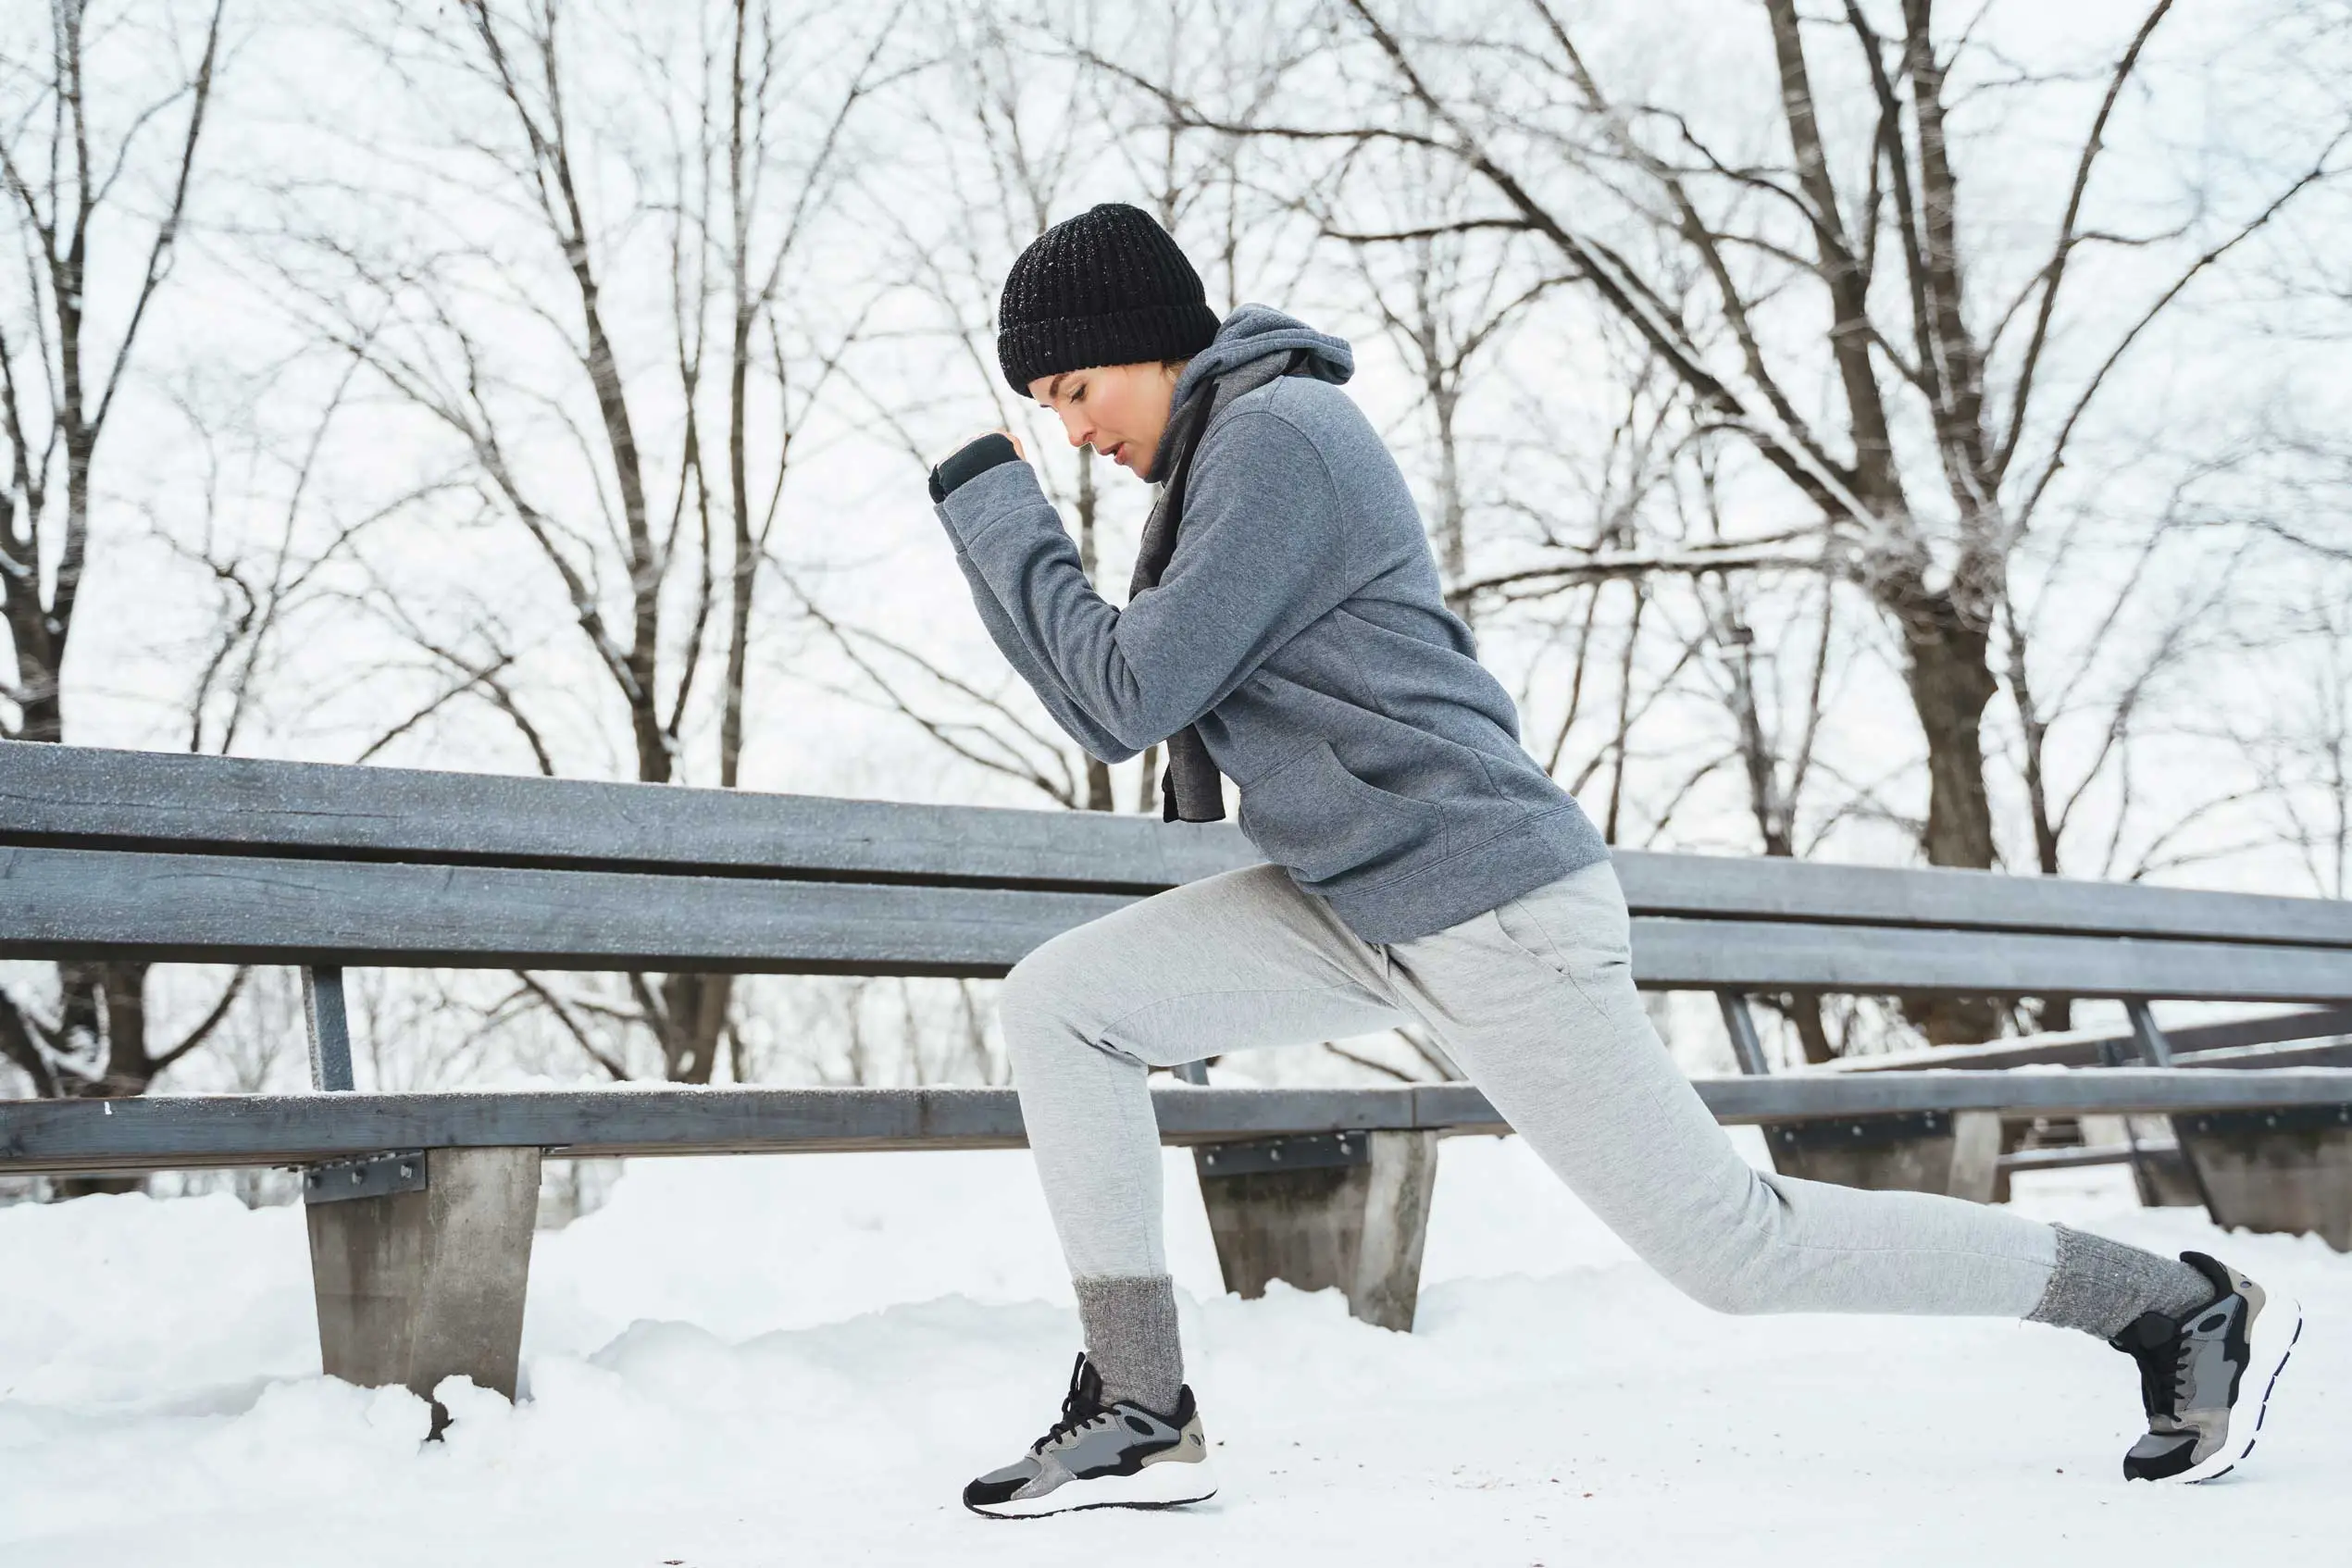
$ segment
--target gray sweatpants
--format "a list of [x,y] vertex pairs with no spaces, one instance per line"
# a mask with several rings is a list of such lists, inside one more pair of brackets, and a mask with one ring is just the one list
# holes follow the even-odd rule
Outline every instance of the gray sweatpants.
[[1813,1311],[2026,1317],[2109,1338],[2144,1312],[2188,1313],[2211,1299],[2210,1282],[2185,1263],[1947,1196],[1850,1188],[1758,1172],[1741,1159],[1653,1030],[1630,977],[1627,910],[1612,865],[1602,862],[1427,937],[1367,944],[1275,865],[1255,865],[1169,890],[1049,940],[1013,968],[1001,991],[1000,1018],[1045,1196],[1076,1287],[1089,1350],[1112,1396],[1172,1410],[1182,1367],[1163,1243],[1161,1160],[1146,1069],[1248,1048],[1316,1041],[1424,1024],[1550,1168],[1648,1263],[1697,1300],[1730,1313]]
[[1994,1208],[1936,1195],[1867,1191],[1757,1172],[1740,1157],[1651,1027],[1630,977],[1627,909],[1612,866],[1590,865],[1453,927],[1407,941],[1369,945],[1274,865],[1254,865],[1172,889],[1051,939],[1015,966],[1002,986],[999,1013],[1044,1192],[1072,1273],[1080,1280],[1164,1276],[1160,1150],[1145,1070],[1216,1053],[1359,1035],[1418,1021],[1552,1170],[1645,1261],[1694,1299],[1727,1313],[1829,1311],[2026,1316],[2042,1298],[2057,1261],[2054,1227]]

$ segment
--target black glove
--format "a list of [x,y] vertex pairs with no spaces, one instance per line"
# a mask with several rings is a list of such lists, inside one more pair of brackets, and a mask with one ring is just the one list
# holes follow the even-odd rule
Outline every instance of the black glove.
[[992,432],[972,441],[935,467],[929,476],[929,494],[934,503],[943,502],[947,495],[979,474],[1002,464],[1020,460],[1012,441],[1002,432]]

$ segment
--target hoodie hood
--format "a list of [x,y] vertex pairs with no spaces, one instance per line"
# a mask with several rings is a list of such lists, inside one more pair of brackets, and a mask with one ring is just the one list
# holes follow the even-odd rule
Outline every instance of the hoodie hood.
[[1353,371],[1352,351],[1346,341],[1314,330],[1289,315],[1264,305],[1244,303],[1225,318],[1211,344],[1191,357],[1172,392],[1171,415],[1201,388],[1230,370],[1267,355],[1302,349],[1310,352],[1308,371],[1319,380],[1336,384],[1347,382]]

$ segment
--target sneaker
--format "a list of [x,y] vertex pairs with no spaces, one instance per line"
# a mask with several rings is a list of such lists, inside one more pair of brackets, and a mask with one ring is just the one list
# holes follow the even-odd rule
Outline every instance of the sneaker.
[[2109,1342],[2138,1362],[2148,1429],[2123,1458],[2125,1478],[2191,1483],[2213,1479],[2232,1470],[2253,1450],[2273,1388],[2303,1326],[2299,1306],[2293,1300],[2271,1300],[2252,1280],[2207,1255],[2190,1251],[2180,1257],[2212,1280],[2219,1294],[2205,1306],[2177,1320],[2151,1310],[2129,1325]]
[[1101,1378],[1081,1351],[1074,1366],[1060,1420],[1016,1462],[972,1481],[964,1489],[964,1503],[977,1512],[1002,1517],[1027,1517],[1095,1507],[1161,1508],[1204,1500],[1216,1489],[1191,1389],[1181,1388],[1175,1411],[1163,1414],[1126,1400],[1103,1403]]

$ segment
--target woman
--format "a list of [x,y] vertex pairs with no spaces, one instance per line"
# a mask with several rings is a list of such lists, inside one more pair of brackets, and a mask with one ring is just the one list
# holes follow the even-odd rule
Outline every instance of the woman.
[[1000,431],[968,443],[932,471],[931,492],[991,638],[1076,740],[1108,763],[1167,740],[1164,815],[1196,821],[1223,816],[1220,773],[1238,782],[1241,828],[1268,862],[1172,889],[1052,939],[1011,970],[999,1014],[1042,1186],[1077,1292],[1085,1341],[1059,1421],[1014,1462],[967,1487],[965,1503],[993,1515],[1196,1501],[1213,1491],[1162,1246],[1160,1153],[1146,1071],[1219,1052],[1424,1025],[1554,1172],[1649,1263],[1694,1298],[1724,1312],[1866,1312],[2014,1316],[2091,1332],[2138,1360],[2148,1429],[2123,1460],[2127,1477],[2196,1480],[2229,1468],[2248,1448],[2300,1313],[2206,1255],[2170,1259],[1995,1208],[1923,1193],[1861,1191],[1755,1172],[1738,1155],[1652,1031],[1628,973],[1628,915],[1603,841],[1575,803],[1524,752],[1509,694],[1477,662],[1470,629],[1446,607],[1418,513],[1396,464],[1339,385],[1353,369],[1349,346],[1270,308],[1244,305],[1220,324],[1176,243],[1139,208],[1111,203],[1049,229],[1018,258],[1003,288],[998,354],[1009,384],[1060,414],[1069,438],[1162,487],[1126,609],[1099,598],[1016,442]]

